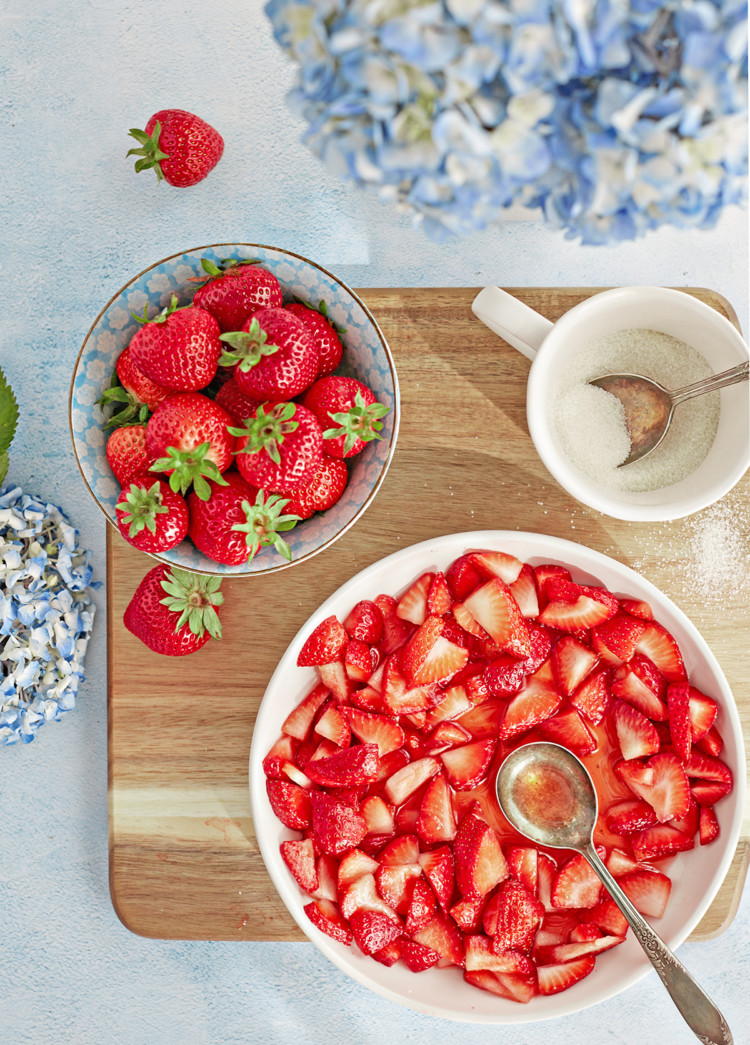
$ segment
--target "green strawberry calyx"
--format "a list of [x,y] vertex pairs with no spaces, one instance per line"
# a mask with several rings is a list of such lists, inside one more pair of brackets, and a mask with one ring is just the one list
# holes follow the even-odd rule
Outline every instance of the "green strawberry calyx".
[[336,322],[329,313],[328,307],[325,299],[321,299],[316,307],[311,305],[307,302],[295,295],[294,301],[299,304],[303,305],[307,308],[318,312],[331,326],[338,335],[344,335],[348,328]]
[[192,449],[183,450],[170,446],[166,449],[165,456],[158,459],[150,466],[149,471],[169,473],[169,485],[173,492],[183,494],[192,486],[198,498],[204,501],[209,499],[211,491],[208,480],[211,480],[219,485],[228,485],[216,464],[207,456],[211,448],[211,442],[207,441]]
[[127,152],[127,156],[135,155],[139,157],[135,163],[135,171],[139,173],[147,169],[153,169],[157,176],[157,181],[163,180],[164,176],[161,166],[161,161],[170,157],[160,148],[159,141],[161,130],[161,123],[157,121],[150,136],[145,130],[137,128],[131,128],[128,133],[138,142],[139,148],[132,148]]
[[104,390],[97,404],[102,410],[108,405],[114,405],[114,411],[111,417],[105,422],[105,428],[114,428],[146,423],[150,415],[150,411],[147,405],[141,402],[136,396],[121,385],[114,372],[110,388]]
[[301,520],[297,514],[282,515],[281,511],[290,501],[276,494],[266,495],[265,491],[259,489],[254,505],[245,500],[241,503],[247,522],[234,524],[232,530],[244,532],[247,546],[249,550],[248,559],[252,559],[263,547],[273,546],[280,555],[291,562],[292,556],[290,546],[279,534],[293,528]]
[[8,452],[15,434],[19,414],[18,407],[14,394],[3,373],[0,368],[0,485],[4,481],[9,463]]
[[165,306],[157,315],[150,319],[147,314],[148,306],[144,306],[144,310],[142,315],[136,313],[131,310],[131,316],[138,322],[142,324],[155,323],[165,323],[170,315],[182,308],[189,307],[179,305],[177,296],[173,293],[171,297],[169,305]]
[[168,513],[169,509],[164,504],[159,482],[157,479],[152,486],[148,487],[132,483],[121,501],[117,503],[116,508],[123,512],[122,520],[123,524],[129,527],[129,537],[133,538],[145,529],[155,535],[157,525],[156,516],[159,514]]
[[213,638],[220,639],[223,632],[216,608],[225,599],[220,591],[221,577],[196,574],[173,567],[161,580],[161,586],[166,593],[166,597],[159,601],[171,611],[179,616],[175,624],[175,633],[186,623],[191,632],[200,638],[207,630]]
[[249,419],[245,428],[228,427],[229,434],[246,439],[244,447],[236,452],[254,454],[264,451],[275,464],[279,465],[281,461],[279,446],[284,442],[285,436],[295,431],[298,427],[299,422],[295,420],[296,406],[294,402],[274,403],[267,412],[266,405],[259,406],[254,418]]
[[354,404],[349,410],[328,414],[338,427],[325,430],[322,436],[326,439],[334,439],[344,436],[344,452],[348,453],[356,444],[358,439],[364,442],[383,438],[380,433],[383,427],[381,419],[389,412],[389,407],[377,402],[367,405],[361,392],[356,391]]
[[256,258],[241,259],[233,258],[226,258],[222,259],[219,265],[207,258],[201,258],[201,267],[206,275],[199,275],[188,278],[188,282],[204,284],[215,278],[225,275],[226,273],[234,270],[241,266],[250,265],[260,265],[260,259]]
[[248,331],[227,332],[220,335],[220,340],[230,346],[230,350],[224,350],[219,359],[219,366],[237,366],[241,371],[246,372],[259,363],[263,357],[271,355],[279,351],[281,346],[268,342],[266,333],[260,325],[257,318],[253,317]]

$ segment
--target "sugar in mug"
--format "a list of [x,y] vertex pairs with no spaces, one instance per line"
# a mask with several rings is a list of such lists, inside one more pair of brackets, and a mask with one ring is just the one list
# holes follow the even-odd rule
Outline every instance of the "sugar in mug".
[[667,288],[636,286],[599,291],[573,307],[553,323],[499,287],[485,287],[474,299],[471,310],[487,326],[532,361],[527,384],[526,412],[530,435],[541,460],[560,485],[575,499],[606,515],[629,521],[662,521],[685,517],[705,508],[727,494],[750,466],[750,401],[747,384],[739,384],[720,390],[720,415],[716,435],[707,456],[692,473],[676,483],[653,490],[634,492],[612,489],[582,474],[560,449],[555,429],[554,401],[558,388],[557,376],[565,372],[566,362],[586,343],[626,329],[656,330],[687,343],[703,356],[713,372],[721,372],[748,359],[748,349],[739,332],[728,319],[687,292]]

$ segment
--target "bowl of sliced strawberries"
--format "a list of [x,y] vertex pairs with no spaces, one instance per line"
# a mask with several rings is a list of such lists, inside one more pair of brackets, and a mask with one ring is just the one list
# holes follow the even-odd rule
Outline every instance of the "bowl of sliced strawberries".
[[91,326],[78,356],[71,384],[69,411],[73,446],[84,481],[108,519],[130,543],[167,564],[198,573],[244,575],[266,573],[309,558],[339,538],[367,510],[384,478],[395,450],[399,421],[398,381],[392,354],[373,316],[355,292],[316,263],[286,250],[254,244],[220,244],[175,254],[138,274],[110,300]]
[[557,1017],[602,1001],[631,986],[652,968],[621,915],[582,856],[532,845],[513,830],[496,802],[495,779],[501,761],[517,746],[543,738],[567,746],[583,759],[596,785],[599,812],[594,840],[612,875],[672,948],[682,943],[708,909],[732,861],[741,826],[745,773],[742,733],[732,693],[713,654],[695,627],[664,594],[629,568],[584,546],[540,534],[484,531],[449,535],[399,551],[350,579],[318,609],[289,646],[271,680],[258,713],[250,754],[250,789],[254,823],[261,852],[276,889],[302,930],[340,969],[378,993],[429,1015],[482,1023],[516,1023]]

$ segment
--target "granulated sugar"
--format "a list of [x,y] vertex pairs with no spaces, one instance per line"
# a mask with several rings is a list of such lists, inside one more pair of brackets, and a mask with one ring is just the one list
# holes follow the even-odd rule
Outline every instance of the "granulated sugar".
[[634,491],[654,490],[677,482],[691,474],[706,456],[713,442],[718,424],[720,403],[719,392],[709,393],[680,405],[675,411],[672,424],[664,441],[646,459],[618,468],[629,452],[630,442],[625,426],[623,407],[614,396],[586,383],[609,373],[633,373],[652,378],[669,390],[675,390],[711,374],[711,368],[705,359],[688,344],[659,331],[631,328],[590,341],[566,359],[565,371],[559,375],[559,390],[553,406],[556,430],[562,448],[571,461],[585,476],[611,489]]
[[686,579],[689,587],[708,604],[719,606],[725,603],[730,592],[734,598],[742,591],[750,593],[750,512],[746,504],[733,504],[723,503],[714,506],[688,521]]

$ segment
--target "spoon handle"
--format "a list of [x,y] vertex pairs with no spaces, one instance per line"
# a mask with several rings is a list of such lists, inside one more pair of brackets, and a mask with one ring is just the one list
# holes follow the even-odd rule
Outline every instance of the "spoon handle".
[[673,406],[699,395],[725,387],[748,379],[750,371],[750,362],[744,362],[728,370],[710,376],[671,393],[670,396]]
[[722,1014],[686,969],[641,915],[610,873],[596,852],[594,845],[590,843],[582,853],[586,857],[630,925],[636,938],[643,948],[679,1011],[698,1039],[706,1045],[733,1045],[733,1037]]

